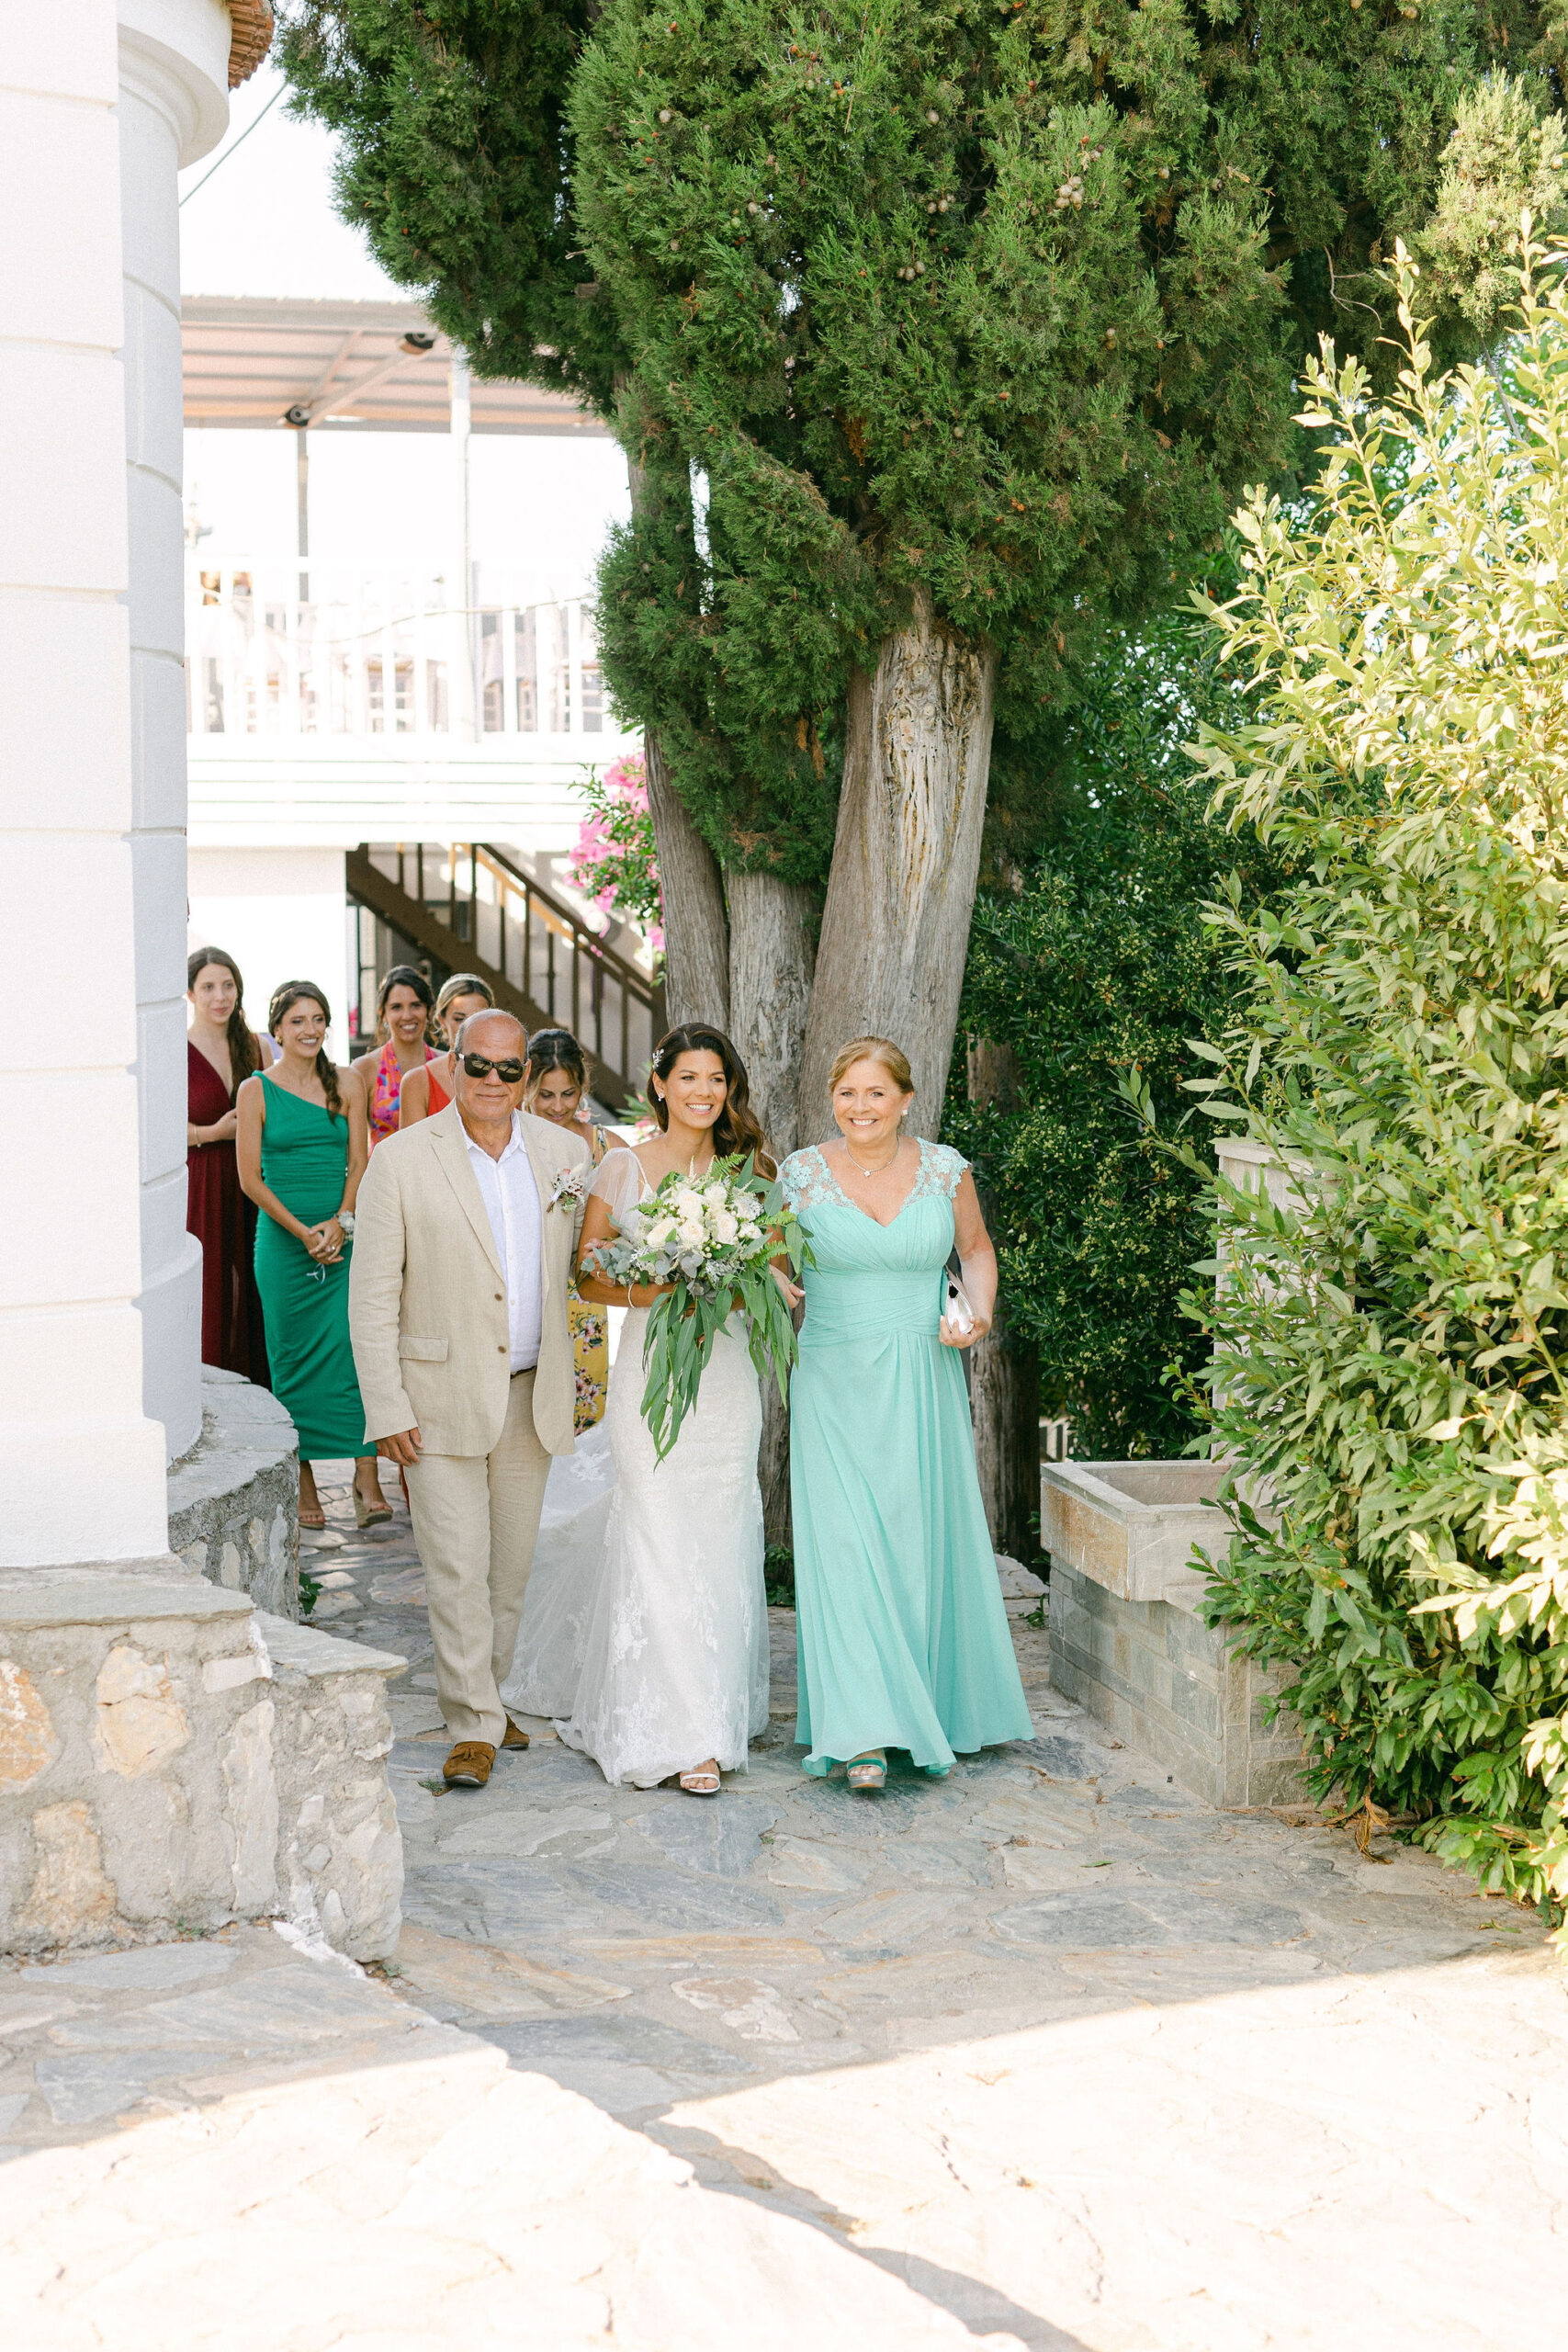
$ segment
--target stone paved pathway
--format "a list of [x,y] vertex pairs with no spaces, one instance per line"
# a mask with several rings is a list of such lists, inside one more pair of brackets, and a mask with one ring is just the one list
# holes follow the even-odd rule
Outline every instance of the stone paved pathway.
[[[0,1977],[0,2124],[22,2159],[0,2174],[0,2246],[16,2181],[31,2227],[57,2208],[34,2264],[60,2328],[17,2339],[23,2348],[170,2342],[102,2324],[115,2279],[168,2277],[194,2311],[217,2245],[256,2278],[259,2348],[479,2344],[525,2284],[557,2317],[518,2326],[532,2346],[917,2346],[964,2342],[1052,2352],[1481,2351],[1545,2338],[1560,2311],[1568,2197],[1568,2006],[1537,1923],[1400,1847],[1363,1860],[1347,1837],[1306,1820],[1210,1814],[1051,1692],[1043,1634],[1010,1604],[1037,1738],[869,1801],[802,1776],[793,1745],[793,1618],[774,1613],[774,1718],[749,1774],[705,1805],[671,1790],[613,1792],[543,1724],[479,1794],[438,1789],[445,1749],[407,1518],[364,1538],[333,1487],[316,1622],[406,1657],[392,1767],[407,1847],[406,1928],[389,1991],[291,1954],[267,1934]],[[189,2226],[171,2224],[199,2147],[251,2155],[252,2206],[203,2180]],[[81,1973],[179,1964],[213,1968],[178,1993]],[[395,2218],[403,2285],[390,2303],[375,2249]],[[308,2292],[268,2285],[284,2232]],[[0,2253],[0,2311],[26,2260]],[[299,2153],[301,2133],[333,2153],[324,2175]]]

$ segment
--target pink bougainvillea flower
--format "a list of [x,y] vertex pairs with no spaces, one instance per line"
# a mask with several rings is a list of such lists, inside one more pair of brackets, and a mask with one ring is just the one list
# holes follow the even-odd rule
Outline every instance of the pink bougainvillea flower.
[[644,762],[639,753],[615,760],[602,776],[591,775],[584,787],[590,808],[579,829],[569,869],[573,882],[609,922],[618,914],[637,923],[657,953],[663,948],[663,933]]

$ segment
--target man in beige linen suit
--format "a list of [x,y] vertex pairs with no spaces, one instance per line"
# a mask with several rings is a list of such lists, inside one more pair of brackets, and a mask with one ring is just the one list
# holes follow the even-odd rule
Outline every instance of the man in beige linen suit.
[[521,1110],[526,1036],[513,1015],[494,1011],[470,1016],[459,1034],[451,1106],[378,1144],[359,1190],[350,1281],[350,1329],[369,1440],[406,1471],[414,1533],[425,1576],[440,1706],[454,1744],[444,1770],[450,1785],[484,1786],[498,1746],[527,1744],[507,1715],[497,1687],[510,1672],[551,1456],[574,1451],[575,1377],[567,1295],[583,1216],[581,1193],[550,1205],[558,1176],[592,1165],[584,1139]]

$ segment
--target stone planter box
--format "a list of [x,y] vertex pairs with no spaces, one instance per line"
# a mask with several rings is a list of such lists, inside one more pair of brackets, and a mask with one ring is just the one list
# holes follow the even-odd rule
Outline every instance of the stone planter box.
[[1196,1612],[1208,1578],[1190,1560],[1194,1547],[1212,1560],[1222,1557],[1230,1541],[1230,1523],[1213,1502],[1223,1471],[1216,1464],[1182,1460],[1042,1464],[1042,1542],[1053,1557],[1049,1619],[1052,1683],[1121,1737],[1161,1765],[1176,1782],[1216,1807],[1249,1807],[1307,1801],[1300,1777],[1300,1739],[1292,1716],[1265,1723],[1262,1702],[1280,1686],[1273,1676],[1236,1652],[1222,1630],[1209,1628]]

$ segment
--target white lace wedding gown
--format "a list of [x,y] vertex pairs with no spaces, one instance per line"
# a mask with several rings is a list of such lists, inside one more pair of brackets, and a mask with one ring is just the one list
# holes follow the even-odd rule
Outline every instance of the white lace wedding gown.
[[[554,1718],[561,1739],[595,1758],[609,1782],[649,1787],[713,1756],[725,1771],[745,1769],[749,1743],[768,1723],[769,1668],[761,1506],[756,1469],[762,1416],[758,1381],[744,1338],[729,1331],[720,1337],[674,1447],[660,1464],[640,1410],[647,1310],[629,1310],[622,1329],[603,1423],[553,1468],[513,1668],[502,1694],[513,1712]],[[648,1187],[634,1153],[608,1152],[591,1189],[606,1201],[612,1216]]]

